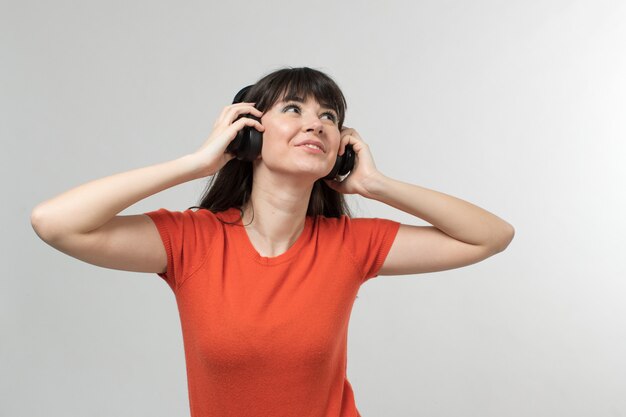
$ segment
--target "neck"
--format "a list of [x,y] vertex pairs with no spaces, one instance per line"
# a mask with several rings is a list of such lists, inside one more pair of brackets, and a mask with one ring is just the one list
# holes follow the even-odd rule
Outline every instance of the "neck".
[[244,212],[242,221],[245,226],[251,241],[257,246],[257,251],[272,254],[285,252],[298,239],[304,228],[308,205],[313,183],[304,183],[301,177],[299,182],[292,178],[264,175],[258,169],[253,178],[252,194],[249,200],[242,208]]

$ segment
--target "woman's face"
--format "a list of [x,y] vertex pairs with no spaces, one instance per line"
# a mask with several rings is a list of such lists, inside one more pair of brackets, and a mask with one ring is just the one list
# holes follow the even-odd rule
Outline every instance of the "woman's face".
[[[261,122],[265,129],[263,133],[263,144],[261,156],[265,164],[272,169],[291,174],[307,172],[317,179],[324,177],[331,171],[336,160],[340,142],[340,132],[338,126],[338,117],[336,111],[317,102],[312,96],[305,99],[295,97],[282,98],[263,114]],[[303,144],[308,141],[316,143],[322,149],[316,149]]]

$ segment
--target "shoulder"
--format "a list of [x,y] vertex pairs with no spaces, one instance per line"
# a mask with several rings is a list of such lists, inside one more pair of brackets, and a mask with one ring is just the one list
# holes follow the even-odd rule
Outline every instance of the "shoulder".
[[213,212],[207,209],[201,208],[200,209],[192,208],[181,210],[172,210],[165,208],[160,209],[144,213],[150,217],[157,225],[161,224],[166,225],[170,228],[175,229],[188,229],[188,230],[201,228],[204,229],[208,226],[213,228],[217,227],[221,227],[225,224],[237,222],[238,217],[234,212],[238,213],[238,210],[229,209],[222,212]]
[[401,224],[396,221],[384,218],[350,217],[344,215],[338,218],[318,217],[320,234],[320,241],[323,240],[324,248],[330,248],[330,253],[337,253],[336,249],[352,261],[361,276],[361,282],[376,275],[382,264],[393,242]]
[[326,217],[319,215],[316,219],[320,229],[326,231],[337,234],[340,233],[355,235],[368,234],[378,230],[393,230],[398,228],[400,223],[396,221],[384,218],[351,217],[344,215],[337,218],[333,217]]
[[326,226],[335,226],[348,223],[351,219],[351,218],[344,214],[339,217],[327,217],[322,215],[318,215],[314,217],[314,219],[318,224]]
[[318,229],[322,232],[335,233],[335,234],[346,229],[350,227],[350,224],[352,219],[346,215],[342,215],[339,217],[327,217],[320,215],[318,215],[312,218],[317,229]]

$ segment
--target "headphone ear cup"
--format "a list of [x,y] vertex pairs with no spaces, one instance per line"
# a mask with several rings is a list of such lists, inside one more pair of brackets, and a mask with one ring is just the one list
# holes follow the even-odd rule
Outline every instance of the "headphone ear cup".
[[[262,132],[260,132],[254,128],[249,126],[245,126],[240,130],[238,131],[236,136],[229,144],[225,151],[234,154],[237,159],[247,161],[254,161],[261,153],[263,138]],[[249,85],[241,89],[235,96],[233,100],[233,104],[242,102],[244,98],[253,85]],[[240,119],[242,117],[247,117],[256,120],[260,122],[260,118],[256,117],[251,114],[245,114],[239,116],[236,120]]]
[[342,163],[341,157],[337,156],[335,163],[332,169],[329,174],[322,178],[324,179],[335,179],[340,168]]
[[355,157],[356,155],[353,149],[353,144],[347,144],[344,153],[342,157],[342,163],[339,170],[339,175],[345,175],[352,171],[354,167],[355,161]]
[[332,170],[324,179],[334,179],[338,175],[345,175],[349,172],[354,168],[355,158],[355,153],[353,150],[353,145],[349,144],[345,146],[344,155],[338,155]]
[[[254,128],[249,126],[245,126],[240,130],[238,131],[236,136],[227,147],[226,151],[234,154],[237,159],[247,161],[254,161],[261,153],[263,141],[263,134]],[[250,114],[240,116],[237,120],[242,117],[246,117],[251,118],[260,122],[259,118]]]
[[252,161],[256,160],[261,153],[263,141],[263,133],[251,127],[248,127],[249,131],[249,141],[248,139],[249,147],[249,153],[243,158],[248,161]]

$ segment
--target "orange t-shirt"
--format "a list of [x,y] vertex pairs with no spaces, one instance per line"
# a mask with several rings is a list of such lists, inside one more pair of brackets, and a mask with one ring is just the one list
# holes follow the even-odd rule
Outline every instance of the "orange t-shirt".
[[[185,353],[191,417],[250,417],[254,416],[289,417],[359,417],[352,388],[347,378],[347,341],[349,317],[360,285],[377,275],[396,236],[400,223],[388,219],[311,216],[306,217],[304,230],[294,244],[284,253],[275,257],[262,257],[255,249],[241,224],[240,211],[234,208],[218,213],[205,210],[170,211],[163,208],[146,213],[156,225],[167,253],[167,273],[160,274],[175,294],[180,317]],[[223,224],[220,219],[237,225]]]

